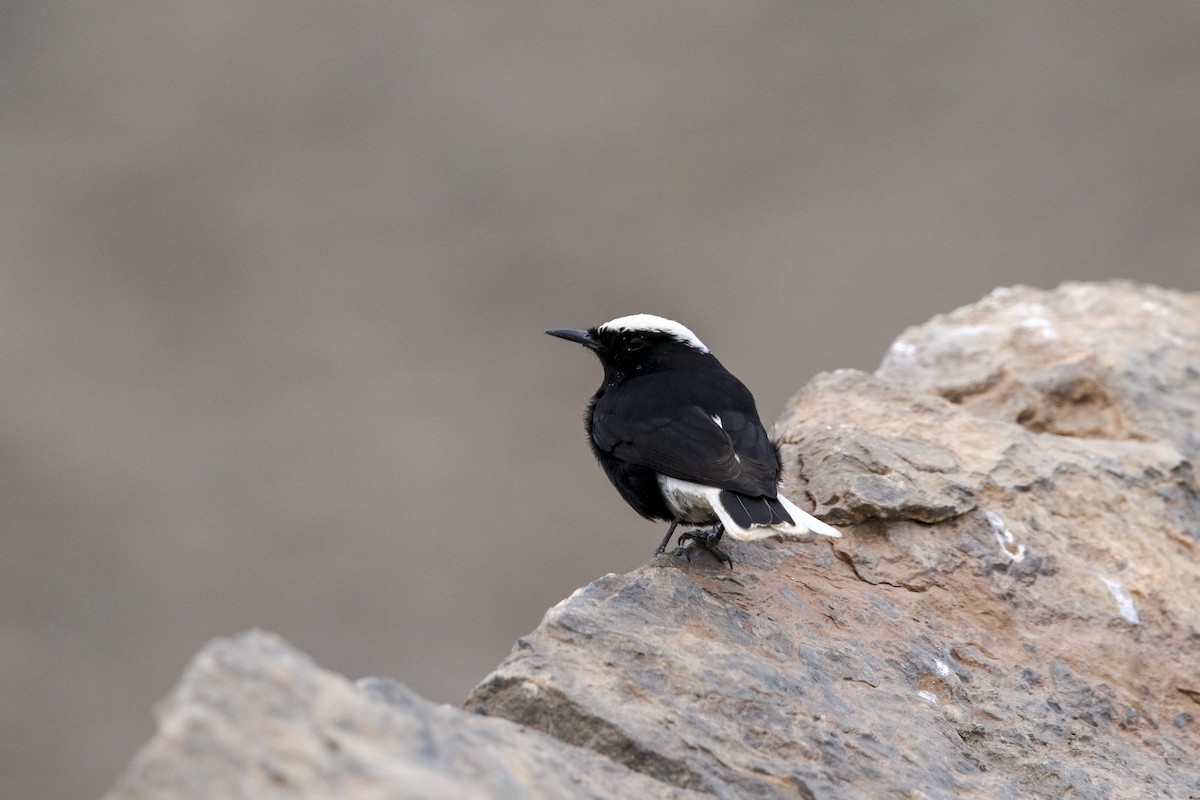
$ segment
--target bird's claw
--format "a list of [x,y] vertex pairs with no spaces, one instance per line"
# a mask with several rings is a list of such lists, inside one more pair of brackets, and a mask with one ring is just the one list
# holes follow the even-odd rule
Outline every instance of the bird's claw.
[[732,570],[732,560],[728,553],[719,547],[719,542],[723,535],[723,528],[718,528],[687,531],[681,534],[677,541],[678,546],[672,554],[678,556],[683,555],[691,563],[691,548],[684,546],[689,542],[701,549],[706,550],[721,562],[727,564]]

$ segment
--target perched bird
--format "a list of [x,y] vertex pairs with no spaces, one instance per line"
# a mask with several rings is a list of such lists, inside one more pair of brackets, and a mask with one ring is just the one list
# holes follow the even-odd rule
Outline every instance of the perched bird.
[[615,319],[589,330],[551,329],[547,334],[583,345],[600,357],[605,379],[589,403],[584,421],[593,453],[617,490],[634,511],[651,520],[670,521],[670,527],[654,555],[662,554],[678,524],[708,526],[680,534],[676,554],[691,555],[684,542],[692,542],[732,566],[732,559],[718,545],[725,532],[739,540],[754,540],[772,535],[813,533],[840,538],[839,531],[801,510],[777,491],[781,477],[780,452],[762,425],[751,392],[726,369],[690,329],[673,320],[645,313]]

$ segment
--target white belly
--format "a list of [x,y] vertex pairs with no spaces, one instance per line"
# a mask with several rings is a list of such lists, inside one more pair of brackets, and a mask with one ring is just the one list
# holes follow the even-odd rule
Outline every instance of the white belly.
[[720,489],[665,476],[659,474],[658,482],[666,503],[673,513],[680,521],[691,524],[708,524],[718,521],[718,516],[714,508]]

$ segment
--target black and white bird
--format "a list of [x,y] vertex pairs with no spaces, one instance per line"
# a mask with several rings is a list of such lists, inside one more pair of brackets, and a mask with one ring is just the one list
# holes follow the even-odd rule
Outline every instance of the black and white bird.
[[762,425],[751,392],[726,369],[690,329],[672,320],[646,313],[618,318],[588,330],[552,329],[545,333],[583,345],[600,357],[605,378],[588,405],[585,424],[594,455],[624,500],[643,517],[670,522],[670,527],[654,555],[662,554],[678,524],[708,526],[680,534],[676,553],[691,556],[684,542],[693,542],[732,566],[732,560],[718,544],[725,533],[738,540],[757,540],[774,534],[797,535],[809,533],[840,537],[839,531],[805,512],[777,491],[782,476],[779,450]]

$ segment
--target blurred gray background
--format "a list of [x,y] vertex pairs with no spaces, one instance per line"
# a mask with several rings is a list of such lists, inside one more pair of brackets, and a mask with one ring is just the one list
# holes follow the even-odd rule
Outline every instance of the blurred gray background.
[[206,639],[258,626],[279,632],[337,672],[395,676],[434,700],[458,703],[550,605],[592,578],[644,564],[663,531],[627,509],[590,459],[580,415],[601,374],[590,354],[541,333],[646,310],[683,320],[755,391],[768,422],[815,371],[846,366],[872,370],[901,330],[1004,285],[1120,276],[1196,291],[1200,278],[1200,3],[961,2],[635,3],[76,3],[0,2],[0,797],[99,797],[153,730],[152,710]]

